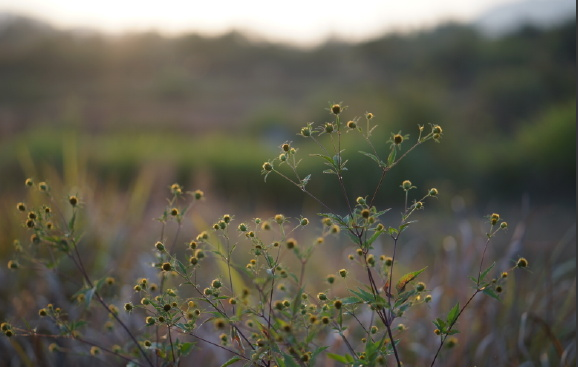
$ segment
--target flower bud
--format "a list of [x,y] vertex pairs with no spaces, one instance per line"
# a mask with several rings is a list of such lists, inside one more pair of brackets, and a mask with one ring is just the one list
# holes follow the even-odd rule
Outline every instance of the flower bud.
[[404,180],[401,186],[404,191],[408,191],[409,190],[413,187],[411,181],[407,180]]
[[526,258],[520,257],[522,258],[519,258],[516,264],[516,267],[520,268],[524,268],[528,267],[529,264]]
[[334,115],[338,115],[342,112],[342,108],[341,105],[337,104],[333,104],[331,107],[331,111]]
[[196,200],[199,200],[203,198],[204,196],[204,192],[200,190],[195,190],[197,191],[194,191],[193,195]]

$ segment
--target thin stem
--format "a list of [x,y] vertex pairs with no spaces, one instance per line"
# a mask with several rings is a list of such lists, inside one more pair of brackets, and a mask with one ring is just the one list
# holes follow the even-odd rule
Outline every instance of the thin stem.
[[[97,290],[95,290],[94,295],[98,301],[107,311],[121,326],[126,332],[137,347],[149,365],[153,367],[153,364],[148,357],[148,356],[142,347],[141,347],[136,338],[123,321],[119,318],[117,314],[110,309],[108,304],[106,303]],[[78,251],[78,247],[76,241],[72,240],[75,251],[76,259],[73,254],[69,254],[75,263],[89,287],[94,288],[93,282],[88,275],[84,266],[82,260]]]
[[317,202],[327,210],[327,211],[332,212],[332,209],[327,206],[327,205],[314,195],[299,184],[295,182],[289,178],[281,172],[275,169],[273,169],[273,173],[274,172],[282,177],[296,186],[303,192],[309,196]]
[[[392,347],[396,361],[398,367],[401,367],[401,362],[395,342],[391,328],[391,324],[393,320],[393,315],[390,310],[389,317],[387,313],[385,306],[381,308],[375,308],[378,315],[384,324],[391,342]],[[375,298],[377,299],[379,291],[369,265],[367,262],[367,258],[365,256],[365,264],[367,271],[369,281]],[[391,272],[389,281],[390,284],[388,293],[391,294],[391,278],[392,274]],[[388,301],[391,311],[391,300],[388,296]],[[394,258],[395,256],[395,245],[394,247]],[[391,267],[391,271],[392,273],[393,263]]]
[[449,335],[449,333],[457,322],[459,318],[472,301],[479,293],[483,291],[483,288],[480,288],[481,280],[482,282],[481,275],[482,269],[485,255],[492,236],[498,231],[492,233],[490,229],[490,232],[486,241],[485,245],[480,262],[478,278],[476,284],[477,289],[468,300],[464,306],[462,306],[455,319],[452,323],[448,326],[447,331],[440,339],[440,344],[432,361],[430,367],[433,367],[436,360],[446,340]]
[[167,329],[168,337],[170,343],[171,353],[173,361],[173,362],[177,363],[177,367],[180,363],[180,359],[178,362],[176,359],[175,355],[173,342],[171,334],[171,328],[170,325]]
[[433,367],[438,356],[445,342],[445,341],[449,335],[449,333],[457,322],[459,318],[467,307],[471,303],[475,296],[481,292],[481,290],[477,289],[474,293],[468,300],[465,305],[461,308],[455,320],[449,326],[447,330],[447,333],[442,336],[440,342],[440,344],[438,348],[430,366],[431,367]]

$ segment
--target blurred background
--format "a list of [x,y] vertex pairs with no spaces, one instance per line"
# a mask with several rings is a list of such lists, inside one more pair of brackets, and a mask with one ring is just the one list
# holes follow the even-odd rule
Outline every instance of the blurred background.
[[[291,6],[256,2],[205,4],[125,2],[120,5],[105,0],[89,5],[65,1],[0,1],[0,259],[10,259],[13,240],[24,233],[14,205],[25,197],[24,179],[47,180],[65,194],[74,193],[84,199],[92,226],[107,229],[94,234],[98,249],[107,249],[122,242],[143,249],[142,240],[151,243],[150,219],[157,216],[172,183],[206,191],[209,203],[203,210],[208,222],[227,211],[240,218],[265,217],[279,211],[312,216],[319,208],[290,185],[272,177],[265,184],[260,173],[262,162],[278,155],[280,144],[288,140],[307,153],[312,148],[295,134],[308,122],[323,123],[332,120],[326,108],[332,102],[344,103],[346,120],[372,112],[378,127],[374,135],[377,146],[399,130],[415,139],[418,125],[439,124],[445,129],[442,143],[422,146],[391,173],[379,197],[380,206],[399,208],[404,198],[398,193],[401,181],[408,178],[421,189],[437,186],[442,195],[431,207],[432,219],[424,213],[424,229],[431,229],[430,247],[459,242],[459,221],[499,212],[512,226],[505,243],[517,245],[495,251],[497,255],[526,256],[535,267],[533,282],[538,282],[562,263],[565,267],[552,282],[575,291],[575,268],[565,260],[575,261],[576,153],[576,5],[574,1],[407,1],[400,5],[368,1],[346,2],[293,2]],[[368,158],[354,153],[365,148],[346,144],[353,177],[365,177],[347,184],[353,198],[373,191],[379,175]],[[335,196],[320,171],[322,162],[305,160],[302,172],[313,173],[310,189],[326,202]],[[544,316],[564,323],[575,320],[575,302],[559,317],[554,298],[544,301]],[[16,283],[1,296],[0,319],[10,315],[9,294],[22,285],[3,269],[0,276]],[[575,339],[575,328],[559,331],[560,340]],[[98,272],[111,267],[105,263],[93,265]],[[545,296],[537,291],[531,300]]]

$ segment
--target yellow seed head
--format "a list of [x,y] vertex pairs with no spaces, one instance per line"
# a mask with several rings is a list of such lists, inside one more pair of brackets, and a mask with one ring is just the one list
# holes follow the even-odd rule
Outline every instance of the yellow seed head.
[[264,171],[269,172],[273,170],[273,166],[270,162],[267,162],[263,163],[262,167]]
[[334,104],[331,106],[331,110],[332,114],[337,115],[338,115],[342,112],[342,108],[340,104]]
[[528,267],[529,264],[526,258],[520,257],[522,258],[519,258],[516,264],[516,267],[520,268],[524,268]]
[[402,185],[403,190],[407,191],[411,189],[412,188],[412,184],[411,181],[407,180],[405,180],[403,181],[401,187]]

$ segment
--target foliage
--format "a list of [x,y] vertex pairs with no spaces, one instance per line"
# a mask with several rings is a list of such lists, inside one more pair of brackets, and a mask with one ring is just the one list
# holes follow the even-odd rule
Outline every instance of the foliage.
[[[62,271],[73,272],[81,287],[71,296],[75,304],[65,308],[49,300],[37,312],[42,321],[39,327],[13,320],[2,323],[3,334],[16,341],[26,338],[39,338],[54,341],[47,347],[51,353],[84,354],[100,360],[133,366],[175,366],[208,353],[211,347],[216,356],[211,363],[226,366],[314,366],[328,358],[348,366],[400,365],[412,355],[405,345],[418,336],[400,320],[439,300],[423,280],[425,274],[442,272],[443,264],[405,270],[397,255],[408,230],[416,225],[416,215],[441,194],[435,187],[414,195],[418,188],[405,179],[399,187],[404,199],[399,222],[384,219],[389,210],[376,198],[391,170],[423,143],[440,142],[445,133],[440,125],[419,126],[414,141],[409,134],[391,133],[388,141],[375,140],[373,134],[377,126],[372,112],[344,121],[346,106],[334,102],[328,109],[333,121],[320,124],[309,123],[297,134],[318,146],[318,153],[303,157],[297,144],[287,141],[280,145],[278,155],[262,164],[264,179],[279,176],[324,207],[319,227],[303,214],[293,218],[281,214],[234,223],[238,219],[232,214],[220,214],[212,225],[184,241],[182,234],[205,196],[202,190],[187,191],[179,184],[170,185],[170,196],[157,220],[161,230],[156,240],[148,238],[153,258],[151,271],[140,273],[128,284],[134,295],[126,294],[114,275],[93,276],[89,273],[83,249],[93,231],[82,220],[84,200],[78,193],[66,195],[64,207],[59,194],[46,182],[25,181],[30,191],[30,199],[16,204],[24,227],[31,235],[29,241],[16,240],[8,268],[17,272],[33,268],[44,274]],[[433,347],[425,350],[427,363],[433,367],[463,341],[457,339],[459,321],[481,295],[500,301],[507,281],[516,269],[528,269],[529,261],[522,257],[504,267],[486,263],[486,255],[496,234],[509,226],[497,213],[487,216],[488,228],[482,250],[476,257],[477,266],[470,278],[472,290],[458,288],[451,305],[432,320]],[[366,146],[359,154],[374,163],[381,173],[372,191],[362,196],[353,197],[343,182],[363,178],[349,175],[349,150],[343,150],[343,140],[358,138]],[[336,238],[342,238],[350,252],[350,266],[336,270],[317,288],[305,271],[316,266],[312,261],[315,252],[331,252]],[[331,180],[337,183],[330,202],[323,201],[308,187],[315,180]],[[306,160],[321,160],[326,166],[322,172],[303,173],[301,163]],[[380,244],[386,239],[392,244],[387,251]],[[119,291],[127,299],[121,301],[113,295]],[[469,329],[460,332],[467,341]],[[346,209],[334,206],[342,200]],[[120,275],[124,269],[111,269]]]

